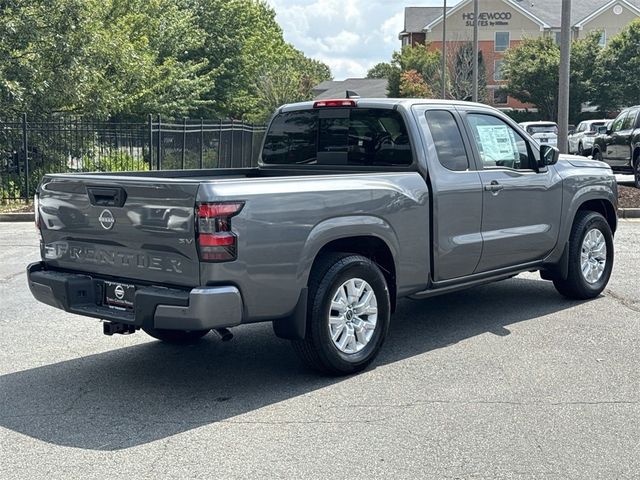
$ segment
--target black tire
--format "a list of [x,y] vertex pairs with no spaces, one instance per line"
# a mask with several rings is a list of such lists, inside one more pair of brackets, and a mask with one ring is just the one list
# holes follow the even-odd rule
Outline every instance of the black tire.
[[[385,277],[376,264],[369,259],[359,255],[339,253],[324,255],[316,264],[310,275],[306,336],[305,340],[292,340],[292,347],[305,364],[313,369],[329,375],[346,375],[355,373],[364,369],[373,361],[380,350],[386,336],[390,320],[390,294]],[[352,278],[362,279],[370,285],[377,300],[377,319],[371,338],[361,350],[355,353],[344,353],[337,348],[330,336],[329,317],[332,298],[342,284]]]
[[184,345],[196,343],[198,341],[207,334],[211,330],[196,330],[190,331],[147,328],[143,327],[143,330],[149,335],[157,339],[167,343]]
[[636,153],[634,157],[633,165],[634,183],[635,188],[636,188],[640,189],[640,153]]
[[585,156],[585,154],[582,142],[581,141],[578,145],[578,155],[583,156]]
[[[568,275],[566,279],[554,279],[553,283],[558,292],[567,298],[583,300],[597,297],[605,288],[611,275],[614,258],[613,236],[609,225],[606,220],[601,214],[590,211],[579,211],[574,221],[569,241]],[[593,229],[598,229],[604,237],[607,252],[605,265],[601,277],[593,283],[587,281],[581,270],[581,257],[583,241],[587,233]]]
[[593,153],[592,157],[594,160],[603,161],[604,161],[603,158],[602,154],[599,149],[592,149]]

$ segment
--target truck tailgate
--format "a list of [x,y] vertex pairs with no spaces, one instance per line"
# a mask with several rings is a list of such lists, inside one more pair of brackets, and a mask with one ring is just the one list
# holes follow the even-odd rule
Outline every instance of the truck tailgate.
[[199,182],[158,179],[151,177],[111,177],[99,175],[60,175],[45,177],[39,192],[40,223],[43,241],[43,258],[48,266],[121,278],[182,286],[199,286],[199,269],[194,227],[195,203]]

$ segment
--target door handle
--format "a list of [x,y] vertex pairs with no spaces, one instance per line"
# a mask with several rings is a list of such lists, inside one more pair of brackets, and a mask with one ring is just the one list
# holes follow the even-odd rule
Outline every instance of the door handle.
[[495,194],[504,189],[504,186],[500,184],[495,180],[494,180],[488,185],[484,185],[484,190],[487,191],[491,192]]

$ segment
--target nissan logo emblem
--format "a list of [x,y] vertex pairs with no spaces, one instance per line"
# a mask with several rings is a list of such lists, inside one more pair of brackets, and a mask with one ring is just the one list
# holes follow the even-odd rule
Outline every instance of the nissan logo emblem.
[[103,229],[108,230],[112,229],[115,223],[115,219],[113,215],[110,210],[106,209],[100,213],[98,218],[99,222]]
[[116,297],[118,300],[122,300],[124,298],[125,294],[124,288],[120,285],[117,285],[114,290],[114,293]]

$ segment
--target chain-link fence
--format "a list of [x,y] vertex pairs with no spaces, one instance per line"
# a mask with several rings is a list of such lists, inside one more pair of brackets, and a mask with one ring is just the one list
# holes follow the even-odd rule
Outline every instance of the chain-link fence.
[[30,198],[43,175],[47,173],[131,171],[208,168],[238,168],[255,166],[265,129],[265,125],[256,125],[234,120],[170,120],[149,116],[147,123],[131,123],[96,121],[79,118],[55,118],[32,120],[25,114],[21,118],[4,121],[0,120],[0,199],[3,203]]

